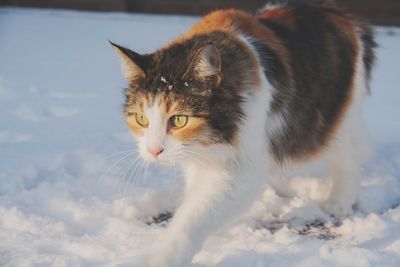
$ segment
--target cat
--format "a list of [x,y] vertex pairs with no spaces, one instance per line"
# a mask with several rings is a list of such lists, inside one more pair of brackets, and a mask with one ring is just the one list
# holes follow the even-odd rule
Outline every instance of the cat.
[[331,5],[290,3],[282,5],[268,6],[255,15],[232,9],[215,11],[205,16],[185,34],[153,53],[143,55],[111,42],[123,62],[124,74],[129,81],[124,108],[125,120],[137,140],[140,154],[146,161],[167,164],[177,162],[182,168],[185,180],[183,201],[177,209],[165,233],[152,249],[148,262],[149,267],[183,267],[189,265],[195,253],[199,251],[207,237],[248,210],[269,184],[284,194],[288,186],[282,183],[284,170],[326,157],[330,167],[332,179],[330,191],[321,205],[324,210],[338,218],[351,214],[360,186],[360,169],[369,151],[368,140],[362,118],[362,99],[369,92],[368,85],[374,60],[374,41],[372,31],[366,24]]

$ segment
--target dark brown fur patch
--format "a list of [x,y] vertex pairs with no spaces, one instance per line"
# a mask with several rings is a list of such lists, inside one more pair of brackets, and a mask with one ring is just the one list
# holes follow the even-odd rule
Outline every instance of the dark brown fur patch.
[[[273,73],[283,73],[281,65],[284,59],[277,57],[266,43],[263,49],[268,51],[267,56],[260,55],[264,60],[264,67],[268,78],[275,81],[275,91],[273,95],[272,112],[283,115],[286,126],[285,131],[272,137],[270,141],[273,153],[278,161],[286,159],[298,160],[315,154],[327,144],[346,112],[348,106],[351,101],[356,60],[358,51],[357,38],[357,26],[352,18],[339,10],[330,7],[297,4],[286,6],[287,12],[279,11],[286,16],[291,16],[290,24],[281,22],[283,18],[268,15],[269,12],[277,12],[267,10],[259,15],[259,21],[266,27],[272,30],[283,42],[289,52],[289,60],[293,81],[293,86],[287,86],[284,79]],[[268,68],[272,68],[278,71],[268,73]]]
[[[363,48],[363,59],[366,70],[366,74],[369,81],[371,79],[371,75],[373,64],[374,66],[375,58],[374,50],[377,46],[377,44],[374,39],[373,32],[372,28],[364,22],[360,22],[359,24],[360,32],[360,37],[362,42]],[[368,88],[369,90],[369,85]]]

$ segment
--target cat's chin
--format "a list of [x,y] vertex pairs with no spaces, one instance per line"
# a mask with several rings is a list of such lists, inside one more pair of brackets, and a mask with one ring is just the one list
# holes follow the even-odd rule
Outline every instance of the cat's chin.
[[158,165],[165,166],[170,166],[174,165],[174,160],[170,160],[163,158],[157,158],[150,156],[142,156],[142,158],[144,161],[146,163]]
[[170,166],[174,165],[174,162],[173,161],[161,160],[156,160],[151,162],[154,164],[155,164],[163,166]]

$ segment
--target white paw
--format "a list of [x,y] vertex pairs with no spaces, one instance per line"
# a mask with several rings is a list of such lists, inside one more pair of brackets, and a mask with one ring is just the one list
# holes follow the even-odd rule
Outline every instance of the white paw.
[[332,199],[328,199],[328,200],[324,202],[321,206],[321,208],[330,214],[337,218],[342,218],[352,214],[353,210],[352,208],[353,204],[352,202],[349,202]]
[[191,243],[181,239],[160,238],[152,249],[148,256],[147,265],[149,267],[189,267],[192,257],[192,248]]

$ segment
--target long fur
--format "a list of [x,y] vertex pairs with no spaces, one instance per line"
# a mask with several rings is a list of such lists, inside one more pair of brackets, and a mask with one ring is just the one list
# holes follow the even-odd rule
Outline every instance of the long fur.
[[[360,167],[369,153],[367,136],[362,119],[362,102],[367,90],[374,58],[373,49],[375,45],[371,31],[366,25],[331,5],[306,5],[294,0],[285,5],[268,6],[255,16],[234,9],[216,11],[203,18],[184,35],[152,54],[140,55],[120,46],[114,45],[123,61],[134,73],[126,75],[131,85],[126,91],[125,118],[138,142],[142,157],[149,161],[167,164],[178,162],[182,167],[185,178],[184,197],[164,235],[158,240],[150,253],[148,267],[187,267],[193,256],[201,247],[207,237],[245,212],[261,194],[268,183],[280,193],[290,195],[287,184],[283,183],[291,170],[323,160],[327,162],[332,176],[330,191],[319,205],[335,217],[345,216],[352,212],[360,184]],[[174,127],[170,119],[177,115],[188,117],[187,124],[180,128]],[[137,120],[137,113],[146,116],[149,123],[143,127]],[[152,151],[162,151],[155,155]]]

